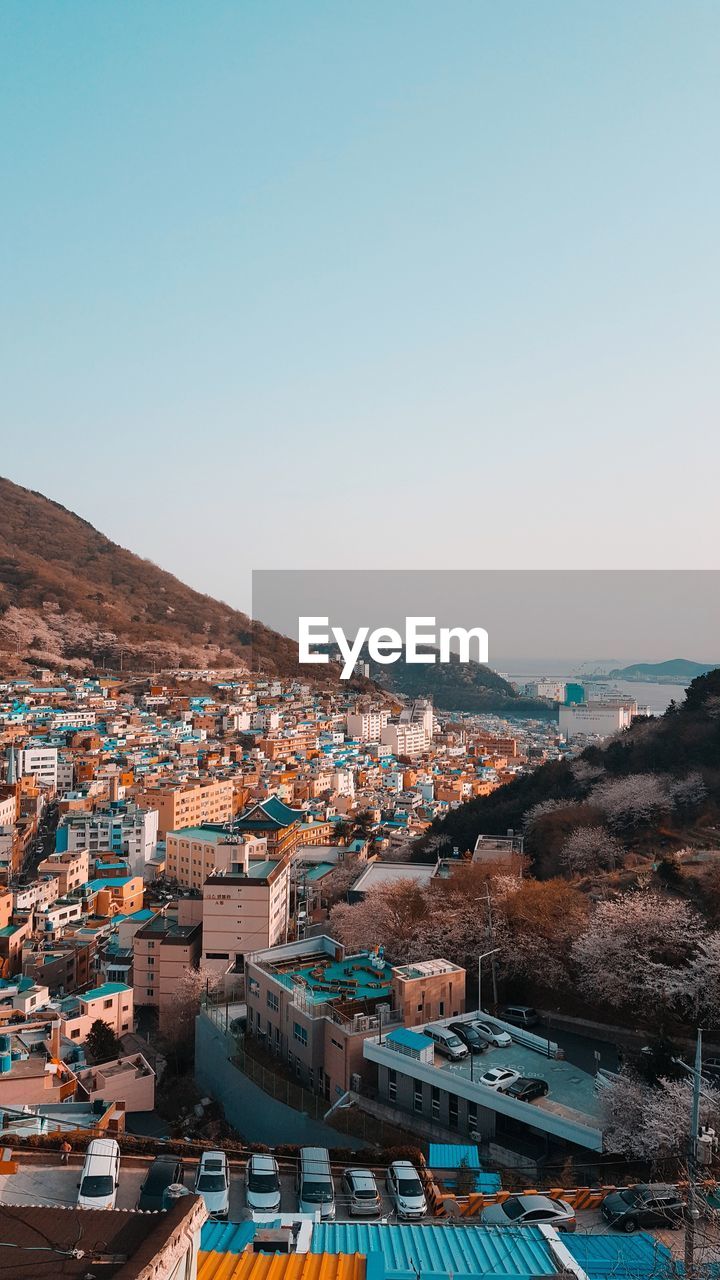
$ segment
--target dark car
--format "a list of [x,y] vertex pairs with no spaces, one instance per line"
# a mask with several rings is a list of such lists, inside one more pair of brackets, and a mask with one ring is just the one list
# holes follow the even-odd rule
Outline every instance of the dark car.
[[652,1227],[680,1228],[684,1218],[684,1202],[676,1186],[664,1184],[637,1184],[606,1196],[601,1207],[602,1218],[611,1226],[631,1233],[639,1228]]
[[538,1078],[521,1077],[506,1089],[507,1096],[528,1102],[546,1095],[549,1091],[549,1085],[547,1081]]
[[519,1004],[511,1004],[503,1007],[499,1012],[499,1016],[502,1021],[515,1025],[521,1028],[528,1028],[537,1024],[539,1020],[539,1016],[533,1007]]
[[146,1211],[162,1210],[164,1206],[163,1202],[164,1192],[171,1185],[184,1183],[184,1171],[183,1162],[175,1157],[160,1156],[154,1159],[147,1172],[141,1185],[138,1209]]
[[456,1022],[449,1024],[448,1029],[456,1035],[468,1049],[473,1054],[483,1053],[488,1045],[471,1023],[465,1022]]

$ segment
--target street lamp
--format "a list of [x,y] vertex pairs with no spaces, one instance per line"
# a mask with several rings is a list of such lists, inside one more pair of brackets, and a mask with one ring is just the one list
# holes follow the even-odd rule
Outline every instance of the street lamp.
[[497,947],[480,954],[478,958],[478,1011],[482,1014],[482,961],[488,957],[498,953],[502,948]]

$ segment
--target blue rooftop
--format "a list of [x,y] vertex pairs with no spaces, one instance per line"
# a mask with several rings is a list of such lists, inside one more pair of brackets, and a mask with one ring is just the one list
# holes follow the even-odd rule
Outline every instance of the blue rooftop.
[[670,1249],[650,1234],[641,1233],[632,1236],[603,1234],[565,1234],[562,1239],[568,1250],[592,1280],[648,1280],[648,1277],[675,1274],[671,1269],[672,1257]]
[[415,1280],[419,1272],[425,1277],[430,1275],[487,1277],[554,1276],[559,1269],[548,1244],[539,1230],[532,1228],[509,1228],[497,1229],[468,1226],[457,1228],[437,1224],[405,1225],[354,1222],[350,1223],[320,1223],[313,1228],[311,1253],[381,1253],[384,1258],[386,1280]]
[[[382,968],[373,968],[368,953],[347,957],[340,961],[330,960],[328,956],[319,954],[316,960],[287,972],[274,971],[273,976],[290,990],[298,983],[305,988],[305,996],[319,1003],[340,999],[361,1000],[386,998],[389,993],[393,968],[386,962]],[[430,1042],[424,1040],[425,1047]]]
[[[251,1220],[225,1223],[208,1220],[202,1228],[200,1249],[207,1252],[238,1254],[242,1252],[252,1241],[259,1224]],[[280,1227],[280,1218],[275,1221],[263,1222],[263,1229]]]
[[[477,1146],[473,1144],[444,1144],[430,1143],[429,1148],[428,1164],[434,1173],[449,1170],[454,1171],[463,1166],[473,1171],[475,1190],[484,1194],[492,1194],[501,1189],[501,1178],[499,1174],[482,1172]],[[442,1184],[451,1191],[456,1185],[456,1179],[445,1176]]]
[[124,983],[111,982],[107,982],[98,987],[86,992],[77,994],[77,999],[83,1001],[89,1001],[118,994],[122,992],[133,990]]
[[417,1052],[427,1049],[430,1043],[429,1039],[423,1035],[403,1027],[394,1030],[386,1035],[386,1040],[394,1042],[402,1045]]

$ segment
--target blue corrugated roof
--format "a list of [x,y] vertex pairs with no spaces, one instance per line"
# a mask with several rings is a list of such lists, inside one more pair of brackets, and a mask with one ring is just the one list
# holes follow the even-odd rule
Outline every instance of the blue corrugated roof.
[[431,1043],[427,1037],[403,1027],[394,1030],[386,1035],[386,1041],[392,1041],[404,1045],[405,1047],[420,1051],[428,1048],[429,1044]]
[[[201,1234],[201,1250],[205,1252],[230,1253],[235,1254],[242,1252],[253,1240],[258,1224],[251,1220],[234,1223],[230,1222],[226,1223],[209,1220],[204,1224]],[[270,1222],[263,1222],[263,1228],[280,1227],[280,1219]]]
[[646,1280],[649,1276],[670,1274],[671,1250],[650,1234],[641,1233],[632,1235],[568,1234],[562,1235],[563,1243],[592,1280],[639,1280]]
[[558,1269],[549,1246],[539,1230],[532,1228],[508,1228],[496,1229],[478,1226],[404,1225],[353,1222],[317,1224],[313,1229],[311,1248],[312,1253],[383,1253],[386,1280],[414,1280],[419,1270],[425,1276],[436,1274],[459,1276],[508,1277],[555,1275]]
[[[476,1191],[486,1194],[493,1194],[501,1188],[501,1179],[499,1174],[482,1171],[477,1148],[474,1144],[440,1144],[430,1143],[428,1163],[431,1169],[436,1172],[447,1170],[457,1170],[464,1160],[467,1168],[475,1172],[474,1186]],[[454,1189],[456,1184],[453,1178],[444,1177],[443,1182],[448,1191]]]

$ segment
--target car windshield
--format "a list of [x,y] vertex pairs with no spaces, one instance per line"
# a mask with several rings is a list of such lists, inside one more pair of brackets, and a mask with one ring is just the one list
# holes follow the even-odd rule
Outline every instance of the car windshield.
[[446,1044],[451,1047],[461,1047],[461,1042],[457,1035],[451,1034],[447,1036]]
[[422,1188],[419,1179],[406,1177],[399,1179],[398,1184],[399,1193],[403,1196],[408,1198],[415,1197],[420,1197],[422,1194]]
[[226,1188],[225,1179],[222,1174],[202,1174],[198,1180],[197,1189],[200,1192],[215,1193],[224,1191]]
[[260,1193],[269,1193],[278,1190],[278,1181],[275,1173],[250,1173],[248,1180],[248,1187],[251,1192]]
[[104,1197],[112,1194],[114,1187],[113,1177],[106,1175],[97,1175],[93,1176],[87,1176],[82,1179],[80,1191],[81,1197]]
[[302,1199],[307,1202],[312,1203],[328,1203],[332,1201],[333,1197],[333,1193],[332,1188],[325,1183],[321,1183],[309,1181],[305,1181],[303,1185],[303,1190]]
[[620,1192],[620,1197],[624,1203],[633,1206],[641,1202],[642,1197],[636,1189],[632,1188],[628,1188]]
[[357,1187],[354,1192],[355,1197],[359,1199],[373,1199],[377,1198],[377,1192],[373,1187],[367,1186]]
[[513,1220],[517,1219],[523,1215],[525,1211],[521,1202],[518,1198],[511,1197],[503,1203],[502,1207],[505,1214],[509,1219]]

